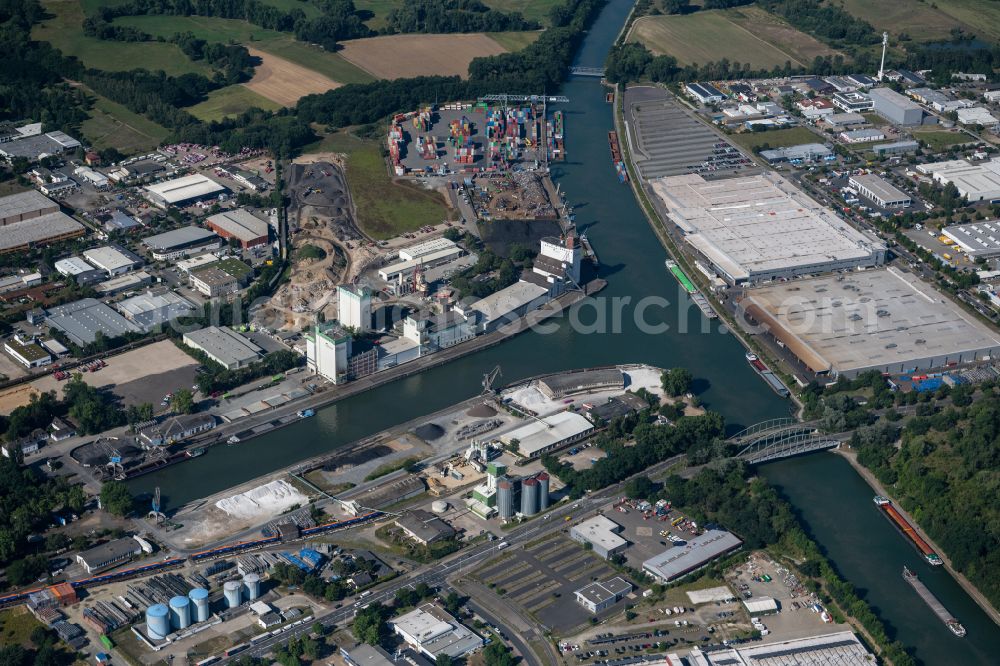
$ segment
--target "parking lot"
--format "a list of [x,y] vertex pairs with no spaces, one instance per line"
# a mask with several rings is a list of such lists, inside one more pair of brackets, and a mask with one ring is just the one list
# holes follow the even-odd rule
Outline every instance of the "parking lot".
[[647,179],[691,173],[699,173],[705,177],[734,175],[754,166],[750,159],[718,135],[690,116],[668,91],[661,88],[641,87],[629,87],[625,94],[626,115],[629,120],[629,145],[635,150],[633,157],[643,178]]
[[[525,546],[507,551],[500,557],[487,563],[477,573],[478,578],[508,600],[517,604],[546,628],[556,634],[563,634],[588,622],[593,615],[575,600],[575,591],[594,581],[603,581],[619,575],[614,569],[599,557],[560,533]],[[624,600],[601,613],[597,617],[605,617],[621,612]]]
[[664,532],[684,540],[689,534],[678,527],[671,526],[671,521],[682,516],[680,512],[673,510],[667,513],[664,520],[654,515],[646,519],[643,512],[624,504],[619,508],[609,505],[602,509],[605,516],[623,527],[620,535],[630,543],[623,554],[631,567],[641,570],[643,562],[674,546],[666,535],[659,534]]

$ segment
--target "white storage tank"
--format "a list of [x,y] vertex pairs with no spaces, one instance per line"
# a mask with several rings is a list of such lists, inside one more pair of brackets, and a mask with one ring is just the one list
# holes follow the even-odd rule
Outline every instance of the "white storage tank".
[[260,595],[260,578],[258,574],[252,573],[246,573],[243,578],[244,587],[246,588],[246,598],[251,601],[256,600]]
[[186,629],[191,623],[191,603],[189,598],[185,596],[175,596],[169,600],[169,605],[172,627],[176,629]]
[[170,624],[170,614],[166,605],[162,604],[155,604],[150,606],[146,610],[145,616],[147,627],[147,633],[150,638],[156,640],[161,640],[171,633]]
[[241,594],[242,585],[240,581],[233,580],[231,581],[227,581],[224,585],[224,596],[227,608],[233,608],[238,606],[242,603]]
[[189,592],[188,596],[193,605],[193,622],[202,622],[207,621],[210,615],[209,602],[209,594],[207,590],[203,588],[194,588]]
[[446,512],[448,508],[448,503],[443,500],[437,500],[432,503],[432,511],[438,514],[442,514]]

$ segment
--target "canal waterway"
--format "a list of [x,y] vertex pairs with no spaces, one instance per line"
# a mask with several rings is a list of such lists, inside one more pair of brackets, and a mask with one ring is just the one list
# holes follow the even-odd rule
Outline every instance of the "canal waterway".
[[[663,367],[687,366],[698,378],[697,391],[706,406],[724,415],[731,429],[790,413],[791,403],[776,396],[746,363],[742,346],[732,335],[721,333],[719,322],[709,322],[682,293],[663,265],[666,255],[628,187],[619,183],[611,163],[606,133],[613,128],[612,105],[605,103],[605,90],[596,79],[573,78],[564,85],[568,162],[552,164],[553,175],[575,209],[577,226],[591,238],[602,264],[600,275],[610,283],[593,304],[581,303],[567,316],[548,324],[552,333],[528,332],[497,346],[335,404],[294,425],[236,445],[214,447],[198,458],[129,482],[134,493],[150,492],[159,485],[169,509],[443,408],[479,393],[482,374],[500,364],[505,383],[545,372],[620,363],[646,363]],[[1000,633],[946,572],[930,568],[874,508],[873,493],[847,462],[830,453],[769,464],[762,471],[792,501],[811,533],[843,575],[857,586],[898,638],[927,665],[991,664],[1000,652]],[[630,0],[610,0],[585,39],[575,64],[600,68],[631,8]],[[954,638],[900,577],[904,563],[919,573],[928,586],[969,630],[966,639]],[[666,325],[668,330],[652,333],[636,324],[634,305],[648,296],[667,299],[669,306],[649,306],[643,314],[648,325]],[[608,321],[602,332],[587,332],[600,319],[598,312]],[[620,327],[615,325],[614,311],[622,311]]]

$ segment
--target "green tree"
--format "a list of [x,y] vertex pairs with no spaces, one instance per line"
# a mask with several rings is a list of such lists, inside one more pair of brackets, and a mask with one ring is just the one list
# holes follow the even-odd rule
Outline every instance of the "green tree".
[[513,666],[517,663],[512,655],[510,649],[500,641],[495,641],[484,649],[483,654],[484,662],[485,666]]
[[639,476],[629,480],[625,485],[624,490],[625,495],[634,499],[648,499],[654,496],[656,492],[655,484],[650,480],[648,476]]
[[453,666],[454,662],[453,658],[449,655],[445,654],[439,654],[436,658],[435,662],[435,666]]
[[195,404],[193,394],[191,390],[187,388],[182,388],[175,392],[171,399],[171,406],[174,411],[179,414],[189,414],[193,412]]
[[661,376],[661,386],[668,395],[675,397],[685,394],[689,391],[693,381],[693,376],[691,372],[685,368],[674,368],[664,372]]
[[131,513],[134,507],[135,501],[128,488],[123,482],[113,480],[103,484],[100,495],[101,505],[105,510],[114,515],[121,517],[126,517]]
[[372,604],[358,612],[352,624],[352,632],[357,639],[370,645],[380,645],[388,636],[388,628],[385,620],[390,610],[381,604]]
[[47,571],[47,559],[42,555],[31,555],[23,559],[19,560],[12,563],[7,567],[6,572],[8,582],[15,586],[20,586],[25,585],[34,581]]

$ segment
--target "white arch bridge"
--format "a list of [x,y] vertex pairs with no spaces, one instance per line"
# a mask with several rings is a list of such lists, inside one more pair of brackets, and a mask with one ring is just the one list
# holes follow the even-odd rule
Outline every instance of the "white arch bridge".
[[603,78],[605,74],[604,68],[575,66],[570,68],[570,73],[573,75],[599,78]]
[[843,441],[835,435],[819,433],[814,422],[801,423],[789,418],[766,421],[756,424],[730,438],[728,442],[740,448],[735,457],[751,464],[758,464],[774,460],[836,447]]

